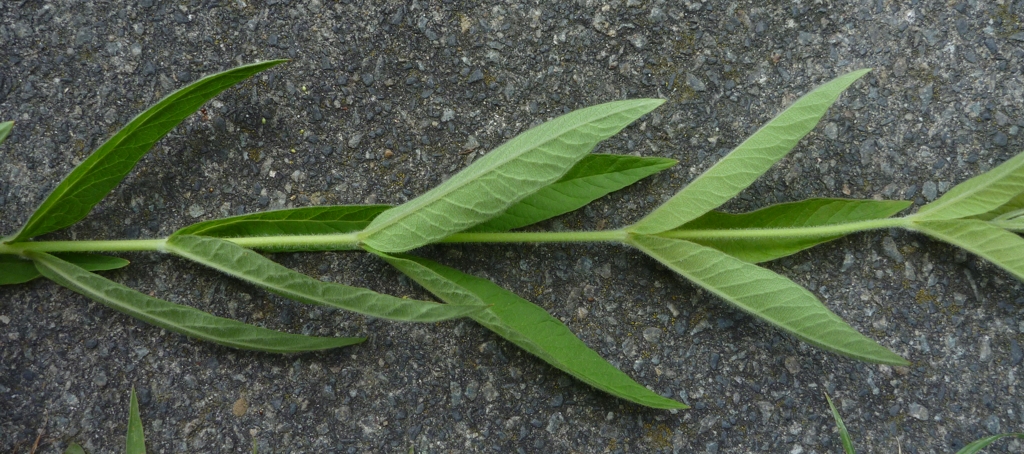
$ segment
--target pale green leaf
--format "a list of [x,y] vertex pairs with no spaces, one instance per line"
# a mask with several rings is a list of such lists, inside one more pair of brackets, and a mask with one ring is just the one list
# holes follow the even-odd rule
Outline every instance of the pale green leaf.
[[130,406],[128,426],[126,436],[126,454],[144,454],[146,453],[144,432],[139,410],[139,406],[134,386],[133,385],[130,395]]
[[683,409],[688,407],[677,401],[660,396],[636,382],[602,358],[579,339],[560,321],[549,314],[542,308],[486,280],[472,276],[425,259],[409,256],[397,257],[379,253],[377,254],[441,299],[452,304],[469,304],[473,301],[490,305],[487,310],[472,315],[473,319],[497,334],[559,369],[596,388],[619,398],[650,407],[665,409]]
[[1007,437],[1013,437],[1021,439],[1024,439],[1024,433],[1004,433],[981,438],[965,446],[956,453],[959,454],[976,454],[992,443],[1000,439]]
[[221,239],[188,235],[173,235],[166,241],[166,251],[259,286],[275,294],[308,304],[329,306],[380,318],[402,321],[433,322],[466,316],[484,310],[483,306],[455,305],[401,298],[374,292],[368,289],[321,281],[285,267],[257,253]]
[[1018,233],[1024,233],[1024,209],[1018,209],[1018,210],[1005,213],[988,222],[992,225],[1006,230]]
[[734,197],[764,173],[776,162],[783,157],[808,133],[814,128],[828,109],[845,89],[871,69],[861,69],[836,78],[822,85],[802,97],[752,135],[716,164],[692,181],[664,204],[629,228],[632,232],[644,234],[660,233],[680,226],[716,208]]
[[829,395],[826,393],[825,395],[838,429],[841,441],[845,454],[855,454],[855,449],[851,438],[838,410],[833,403]]
[[71,443],[64,452],[64,454],[86,454],[86,452],[81,446],[76,443]]
[[737,307],[817,347],[867,362],[900,365],[909,364],[906,360],[859,333],[820,302],[812,293],[788,279],[769,270],[740,260],[714,249],[687,241],[644,235],[631,235],[628,242],[676,272]]
[[154,298],[109,280],[49,254],[29,250],[26,254],[34,262],[44,277],[117,311],[172,332],[234,348],[279,353],[293,353],[336,348],[362,342],[366,338],[337,338],[317,337],[283,333],[250,325],[233,320],[214,316],[194,308]]
[[7,138],[11,132],[13,128],[14,122],[12,121],[8,121],[0,123],[0,144],[2,144]]
[[1024,193],[1021,193],[1011,199],[1002,205],[988,212],[969,217],[971,218],[988,221],[997,218],[1004,218],[1007,216],[1013,216],[1008,213],[1018,213],[1024,210]]
[[1024,282],[1024,238],[983,221],[967,219],[939,221],[919,221],[911,223],[911,228],[937,239],[962,248],[1002,268]]
[[208,76],[172,93],[136,117],[97,149],[71,172],[51,193],[36,210],[18,233],[4,241],[9,242],[22,241],[72,225],[81,219],[119,183],[158,140],[208,101],[226,89],[255,74],[285,61],[276,60],[241,66]]
[[964,218],[984,214],[1000,208],[1024,193],[1024,153],[1021,153],[987,172],[962,182],[931,203],[921,207],[912,218],[916,220],[944,220]]
[[[0,285],[20,284],[42,276],[31,261],[12,255],[0,254]],[[55,256],[83,268],[88,271],[100,271],[117,269],[128,265],[129,261],[116,257],[97,254],[77,253],[56,253]]]
[[418,197],[381,214],[360,235],[360,241],[373,248],[385,252],[402,252],[436,241],[495,217],[527,196],[556,181],[601,141],[613,135],[638,118],[662,104],[664,100],[650,99],[636,99],[603,104],[575,111],[544,123],[521,134],[482,157],[443,183]]
[[601,197],[630,185],[646,177],[675,165],[677,161],[664,158],[598,154],[589,154],[572,167],[562,178],[530,195],[508,209],[499,216],[474,227],[469,231],[478,232],[499,232],[527,226],[580,208]]
[[684,239],[720,250],[745,261],[756,263],[777,259],[843,236],[807,228],[886,218],[908,207],[912,202],[838,199],[808,199],[803,201],[778,204],[743,214],[731,214],[715,211],[709,212],[677,229],[667,232],[663,236]]

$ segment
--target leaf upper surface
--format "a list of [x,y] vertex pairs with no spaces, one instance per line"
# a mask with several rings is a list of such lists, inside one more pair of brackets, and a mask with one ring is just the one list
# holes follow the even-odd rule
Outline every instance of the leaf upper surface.
[[619,398],[650,407],[665,409],[683,409],[688,407],[680,402],[660,396],[636,382],[602,358],[579,339],[560,321],[553,317],[542,308],[484,279],[475,277],[422,258],[409,256],[395,257],[381,254],[384,259],[441,299],[451,303],[477,300],[489,304],[488,310],[472,315],[474,320],[528,352],[537,356],[557,368],[596,388]]
[[[0,254],[0,285],[8,285],[25,283],[42,276],[32,262],[13,255]],[[128,261],[121,258],[97,254],[75,253],[59,253],[54,255],[64,260],[74,264],[88,271],[100,271],[117,269],[129,265]]]
[[5,241],[10,242],[22,241],[72,225],[83,218],[122,180],[159,139],[208,101],[229,87],[255,74],[285,61],[276,60],[241,66],[208,76],[172,93],[136,117],[97,149],[71,172],[51,193],[36,210],[18,233]]
[[49,254],[32,251],[26,253],[34,262],[44,277],[108,307],[148,323],[176,333],[238,349],[280,353],[293,353],[336,348],[362,342],[366,338],[330,338],[299,335],[279,332],[212,315],[194,308],[155,298],[109,280]]
[[939,221],[918,221],[911,224],[913,229],[945,242],[962,248],[985,259],[1002,268],[1012,274],[1018,279],[1024,281],[1024,238],[983,221],[966,219]]
[[129,416],[128,426],[126,434],[126,454],[146,454],[144,431],[139,410],[139,406],[134,386],[132,386],[130,395]]
[[187,235],[174,235],[167,240],[166,247],[167,251],[256,285],[281,296],[308,304],[334,307],[380,318],[402,321],[433,322],[466,316],[485,309],[478,305],[471,306],[446,304],[401,298],[374,292],[368,289],[321,281],[283,266],[257,253],[221,239]]
[[858,332],[826,307],[809,291],[790,280],[767,269],[743,261],[711,248],[687,241],[643,235],[633,235],[628,239],[630,243],[676,272],[744,311],[796,336],[811,345],[863,361],[897,365],[909,365],[906,360]]
[[676,228],[716,208],[734,197],[764,173],[776,162],[787,154],[806,134],[810,132],[843,91],[871,69],[862,69],[838,77],[818,87],[801,98],[753,134],[726,156],[683,188],[669,200],[628,229],[634,233],[655,234]]
[[1024,191],[1024,153],[1021,153],[985,173],[969,179],[957,185],[936,200],[920,208],[913,218],[919,220],[945,220],[963,218],[984,214],[994,210],[999,210],[1001,206],[1017,199]]
[[613,135],[635,120],[664,102],[657,99],[637,99],[602,104],[575,111],[544,123],[521,134],[485,155],[443,183],[418,197],[381,214],[359,235],[362,242],[375,249],[386,252],[402,252],[436,241],[495,217],[525,197],[561,178],[570,168],[601,141]]
[[12,121],[7,121],[5,122],[0,122],[0,144],[2,144],[7,138],[11,132],[13,128],[14,122]]

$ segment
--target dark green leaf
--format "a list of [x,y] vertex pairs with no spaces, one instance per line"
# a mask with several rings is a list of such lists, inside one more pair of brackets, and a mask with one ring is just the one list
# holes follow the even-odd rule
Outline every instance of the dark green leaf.
[[959,454],[975,454],[985,448],[992,443],[1004,437],[1015,437],[1020,439],[1024,439],[1024,433],[1006,433],[989,436],[979,439],[967,445],[956,453]]
[[498,232],[524,227],[578,209],[607,194],[619,190],[653,174],[675,165],[677,161],[664,158],[598,154],[591,154],[585,156],[560,179],[528,196],[497,217],[475,227],[469,230],[475,232]]
[[25,253],[33,260],[42,275],[65,287],[118,311],[148,323],[177,333],[234,348],[277,353],[293,353],[336,348],[362,342],[366,338],[326,338],[283,333],[250,325],[233,320],[214,316],[194,308],[154,298],[109,280],[49,254],[31,251]]
[[96,150],[67,176],[36,210],[19,232],[7,241],[12,242],[22,241],[72,225],[86,216],[131,170],[159,139],[208,101],[226,89],[255,74],[285,61],[275,60],[242,66],[205,77],[172,93],[136,117]]
[[425,259],[409,256],[396,257],[378,253],[383,258],[438,297],[452,304],[469,304],[473,302],[491,304],[488,309],[471,316],[474,320],[506,339],[563,371],[596,388],[619,398],[650,407],[665,409],[683,409],[688,407],[682,403],[660,396],[641,385],[603,359],[579,339],[560,321],[549,314],[542,308],[486,280],[472,276]]
[[644,234],[655,234],[676,228],[716,208],[732,198],[751,184],[776,162],[783,157],[808,133],[814,128],[828,109],[845,89],[870,70],[863,69],[835,78],[802,97],[747,139],[716,164],[692,181],[669,200],[629,228],[632,232]]
[[987,172],[960,183],[938,199],[920,208],[913,218],[917,220],[944,220],[964,218],[980,215],[996,210],[1013,200],[1024,192],[1024,153],[1021,153]]
[[321,281],[287,268],[257,253],[221,239],[187,235],[174,235],[167,240],[166,247],[167,251],[259,286],[281,296],[308,304],[320,305],[338,308],[380,318],[402,321],[433,322],[466,316],[484,310],[484,305],[455,305],[401,298],[374,292],[368,289]]
[[[905,201],[888,201],[833,199],[808,199],[803,201],[778,204],[744,214],[730,214],[714,211],[707,213],[664,236],[683,238],[693,242],[718,249],[742,260],[754,263],[767,261],[790,255],[813,246],[839,238],[845,235],[829,235],[817,233],[799,234],[800,228],[832,225],[860,221],[886,218],[908,207],[913,202]],[[770,237],[755,236],[723,238],[720,231],[741,229],[754,230],[760,232],[776,230],[778,235]]]
[[913,229],[945,242],[962,248],[987,260],[1009,272],[1024,282],[1024,238],[983,221],[966,219],[940,221],[918,221],[911,224]]
[[130,395],[130,406],[129,419],[126,437],[126,454],[144,454],[146,453],[144,432],[139,410],[139,406],[134,386],[133,385]]
[[907,361],[858,332],[826,307],[809,291],[790,280],[767,269],[740,260],[717,250],[688,241],[643,235],[633,235],[628,239],[630,243],[676,272],[744,311],[794,335],[806,342],[817,347],[867,362],[900,365],[909,365]]
[[14,122],[12,121],[8,121],[0,123],[0,144],[2,144],[7,138],[11,132],[13,128]]
[[86,454],[86,452],[81,446],[76,443],[71,443],[64,452],[64,454]]
[[[0,254],[0,285],[18,284],[30,281],[41,276],[41,275],[32,262],[13,255]],[[129,261],[116,257],[96,254],[76,253],[56,253],[55,256],[90,271],[100,271],[117,269],[128,265]]]
[[386,252],[402,252],[439,240],[497,216],[527,196],[556,181],[601,141],[611,136],[665,101],[654,99],[634,99],[603,104],[578,110],[544,123],[521,134],[482,157],[440,185],[414,199],[381,214],[360,234],[360,241],[374,249]]

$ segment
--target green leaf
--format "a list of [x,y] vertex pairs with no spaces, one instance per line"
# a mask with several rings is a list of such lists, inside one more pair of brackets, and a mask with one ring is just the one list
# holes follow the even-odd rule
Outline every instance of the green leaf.
[[[42,276],[32,262],[13,255],[0,254],[0,285],[8,285],[24,283]],[[129,261],[116,257],[96,254],[76,253],[59,253],[54,255],[64,260],[90,271],[100,271],[117,269],[128,265]]]
[[14,122],[12,121],[8,121],[0,123],[0,144],[2,144],[7,138],[11,132],[13,128]]
[[1018,279],[1024,281],[1024,239],[1017,235],[979,220],[960,219],[956,220],[932,221],[919,221],[911,223],[911,227],[915,230],[937,239],[962,248],[985,259],[1002,268],[1012,274]]
[[64,452],[64,454],[86,454],[86,452],[81,446],[76,443],[71,443]]
[[999,216],[989,222],[994,226],[1010,231],[1018,233],[1024,233],[1024,209],[1017,209],[1019,210],[1009,212]]
[[1018,213],[1022,210],[1024,210],[1024,193],[1021,193],[1011,199],[1002,205],[988,212],[969,217],[971,218],[988,221],[997,218],[1004,218],[1008,216],[1013,216],[1009,213]]
[[856,331],[819,301],[812,293],[788,279],[769,270],[740,260],[714,249],[687,241],[644,235],[631,235],[628,242],[676,272],[739,308],[817,347],[867,362],[900,365],[909,365],[904,359]]
[[691,182],[664,204],[628,229],[634,233],[653,234],[674,229],[716,208],[732,198],[751,184],[776,162],[787,154],[802,138],[814,128],[828,109],[845,89],[871,69],[861,69],[833,79],[805,95],[748,138],[725,157]]
[[[813,231],[800,235],[801,228],[815,227],[886,218],[908,207],[913,202],[905,201],[886,201],[835,199],[820,198],[774,205],[743,214],[731,214],[711,211],[671,232],[680,234],[687,240],[717,249],[745,261],[753,263],[763,262],[790,255],[813,246],[839,238],[845,235],[831,235]],[[734,237],[725,238],[720,234],[730,230],[745,230],[760,233],[771,233],[776,230],[779,235],[767,237],[739,234]]]
[[649,176],[675,165],[677,161],[664,158],[598,154],[591,154],[585,156],[560,179],[530,195],[508,209],[499,216],[472,228],[473,232],[499,232],[524,227],[578,209],[607,194],[621,189]]
[[[311,207],[263,212],[206,221],[194,224],[176,231],[173,235],[192,235],[225,238],[250,237],[267,237],[287,235],[299,236],[308,235],[332,235],[356,232],[362,230],[378,215],[391,207],[387,205],[342,205],[338,206]],[[260,248],[261,250],[277,252],[295,252],[309,250],[301,245],[274,245]],[[322,251],[324,247],[318,247],[314,250]]]
[[108,307],[148,323],[180,334],[234,348],[277,353],[294,353],[335,348],[363,342],[366,338],[326,338],[283,333],[250,325],[233,320],[214,316],[194,308],[154,298],[109,280],[49,254],[27,250],[26,255],[33,260],[42,276]]
[[72,225],[86,216],[131,170],[159,139],[208,101],[226,89],[255,74],[285,61],[275,60],[242,66],[205,77],[172,93],[136,117],[96,150],[73,170],[51,193],[35,211],[20,231],[5,242],[18,242]]
[[130,409],[128,426],[126,436],[126,454],[145,454],[146,452],[143,427],[140,415],[138,402],[134,386],[131,388],[130,401]]
[[984,214],[997,209],[1014,200],[1024,192],[1024,153],[1017,155],[987,172],[960,183],[936,200],[920,208],[913,218],[915,220],[944,220],[964,218]]
[[838,429],[841,441],[845,454],[855,454],[855,449],[847,429],[838,411],[834,405],[830,397],[826,392],[825,395]]
[[653,408],[670,409],[689,408],[680,402],[660,396],[641,385],[603,359],[579,339],[560,321],[549,314],[542,308],[490,282],[422,258],[407,256],[392,256],[371,250],[441,299],[452,304],[468,304],[472,301],[491,304],[490,308],[471,316],[474,320],[507,340],[593,387],[625,400]]
[[1004,437],[1015,437],[1020,439],[1024,439],[1024,433],[1006,433],[989,436],[979,439],[967,445],[956,453],[959,454],[973,454],[977,453],[988,446],[990,444]]
[[664,100],[650,99],[636,99],[603,104],[575,111],[544,123],[521,134],[482,157],[443,183],[418,197],[381,214],[360,235],[360,241],[375,249],[386,252],[402,252],[433,242],[497,216],[527,196],[558,180],[599,142],[613,135],[638,118],[662,104]]
[[484,305],[455,305],[400,298],[374,292],[368,289],[321,281],[287,268],[257,253],[221,239],[187,235],[173,235],[166,241],[166,251],[259,286],[275,294],[308,304],[334,307],[375,317],[400,321],[433,322],[466,316],[484,310]]

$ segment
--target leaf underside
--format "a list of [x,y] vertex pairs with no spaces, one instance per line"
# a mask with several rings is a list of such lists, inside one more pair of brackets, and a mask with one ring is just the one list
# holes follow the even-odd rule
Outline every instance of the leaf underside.
[[776,162],[783,157],[808,133],[815,127],[821,118],[844,90],[870,70],[862,69],[838,77],[818,87],[798,100],[747,139],[721,160],[691,182],[670,199],[631,227],[630,231],[642,234],[656,234],[676,228],[718,207],[738,194],[764,173]]
[[255,74],[285,61],[276,60],[241,66],[205,77],[172,93],[136,117],[97,149],[71,172],[51,193],[36,210],[18,233],[5,241],[10,242],[22,241],[72,225],[86,216],[131,170],[159,139],[208,101],[226,89]]
[[52,255],[33,251],[26,253],[34,262],[43,276],[59,284],[108,307],[148,323],[180,334],[233,348],[278,353],[293,353],[336,348],[363,342],[365,338],[317,337],[279,332],[212,315],[194,308],[154,298],[92,273]]
[[[0,254],[0,285],[9,285],[25,283],[42,276],[32,262],[13,255]],[[88,271],[101,271],[117,269],[128,265],[129,261],[121,258],[97,254],[77,253],[56,253],[55,256],[74,264]]]
[[1017,155],[989,171],[960,183],[936,200],[920,208],[913,218],[917,220],[945,220],[963,218],[985,214],[994,210],[999,211],[1000,207],[1015,200],[1019,202],[1019,198],[1024,192],[1024,152]]
[[638,99],[607,103],[578,110],[546,122],[523,133],[488,153],[446,181],[418,197],[381,214],[360,235],[360,240],[369,247],[386,252],[403,252],[441,239],[495,217],[525,197],[558,180],[578,161],[601,141],[611,136],[665,101],[655,99]]
[[560,321],[553,317],[542,308],[490,282],[422,258],[405,255],[399,257],[379,254],[384,259],[441,299],[450,303],[477,300],[491,305],[486,310],[471,316],[474,320],[504,338],[559,369],[596,388],[619,398],[650,407],[664,409],[683,409],[688,407],[680,402],[660,396],[636,382],[602,358],[579,339]]
[[790,280],[767,269],[742,261],[717,250],[688,241],[643,235],[632,235],[628,242],[681,275],[737,307],[817,347],[866,362],[900,365],[909,364],[906,360],[858,332],[826,307],[809,291]]
[[816,235],[776,237],[721,238],[711,231],[739,230],[746,229],[759,230],[786,229],[823,226],[868,220],[887,218],[908,207],[913,202],[905,201],[884,201],[819,198],[774,205],[743,214],[731,214],[715,211],[710,212],[672,231],[681,232],[709,231],[709,237],[687,238],[692,242],[711,247],[748,262],[755,263],[768,261],[787,256],[822,243],[834,240],[845,235]]
[[126,434],[126,454],[144,454],[146,453],[144,432],[140,414],[138,402],[134,386],[132,386],[130,395],[129,416],[128,426]]
[[483,306],[455,305],[401,298],[374,292],[368,289],[321,281],[283,266],[257,253],[221,239],[187,235],[173,235],[166,242],[166,251],[256,285],[278,295],[308,304],[334,307],[375,317],[400,321],[433,322],[462,317],[483,310]]
[[983,221],[966,219],[931,221],[919,221],[911,223],[913,229],[944,242],[960,247],[1002,268],[1013,275],[1018,279],[1024,281],[1024,238]]

